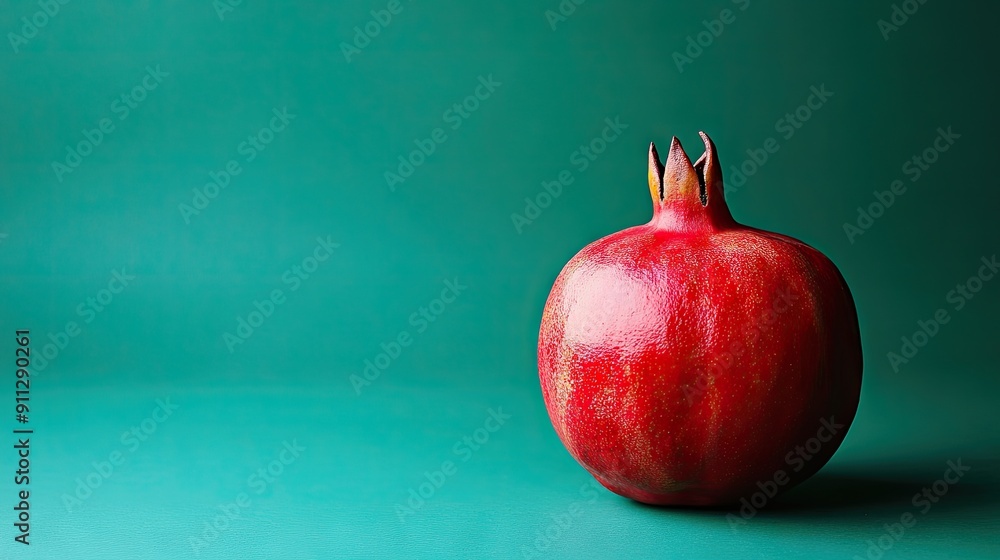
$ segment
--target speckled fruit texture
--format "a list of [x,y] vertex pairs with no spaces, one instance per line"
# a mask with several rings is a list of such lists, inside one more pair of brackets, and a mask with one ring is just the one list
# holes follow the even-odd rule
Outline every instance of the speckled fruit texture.
[[702,132],[706,152],[693,165],[675,137],[664,165],[651,144],[649,159],[649,186],[655,207],[651,222],[613,234],[584,247],[561,271],[545,304],[539,337],[538,360],[542,394],[553,425],[571,455],[609,490],[641,502],[668,505],[728,505],[766,489],[786,490],[817,472],[838,449],[855,415],[860,396],[862,356],[857,314],[848,286],[834,264],[816,249],[789,237],[744,226],[735,222],[725,202],[721,171],[713,142]]

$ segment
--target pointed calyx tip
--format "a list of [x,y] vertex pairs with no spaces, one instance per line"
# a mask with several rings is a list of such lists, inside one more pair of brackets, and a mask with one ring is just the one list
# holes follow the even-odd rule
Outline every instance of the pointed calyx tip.
[[677,136],[672,138],[670,149],[665,162],[663,182],[665,186],[664,200],[675,196],[690,197],[699,192],[699,178],[690,160],[684,150]]
[[654,206],[658,206],[662,200],[664,195],[663,177],[664,169],[663,165],[660,161],[659,156],[654,143],[652,141],[649,148],[648,179],[650,193],[654,203]]

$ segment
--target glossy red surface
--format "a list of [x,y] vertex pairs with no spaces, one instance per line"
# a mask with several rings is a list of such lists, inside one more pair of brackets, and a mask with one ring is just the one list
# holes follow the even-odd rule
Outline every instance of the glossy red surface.
[[539,336],[538,363],[543,396],[554,427],[572,456],[611,491],[652,504],[705,505],[736,503],[774,482],[783,491],[817,472],[839,447],[855,414],[859,400],[862,366],[861,345],[856,311],[848,287],[833,263],[818,251],[792,238],[743,226],[734,222],[724,201],[720,170],[711,141],[705,135],[706,154],[692,165],[675,138],[664,169],[653,147],[650,156],[650,189],[655,204],[652,222],[610,235],[585,247],[561,271],[546,303]]

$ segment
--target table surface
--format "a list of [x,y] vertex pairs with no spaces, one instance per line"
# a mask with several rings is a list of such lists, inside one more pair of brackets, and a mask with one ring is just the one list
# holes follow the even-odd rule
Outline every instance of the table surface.
[[[208,386],[52,387],[40,375],[33,396],[37,409],[32,438],[31,547],[11,550],[11,527],[5,527],[4,558],[453,558],[711,558],[720,557],[877,558],[870,542],[892,543],[885,558],[991,558],[1000,555],[998,542],[996,446],[965,439],[957,427],[990,420],[973,404],[945,415],[929,410],[923,395],[882,399],[877,388],[867,393],[855,426],[833,461],[811,480],[764,507],[745,523],[732,523],[726,511],[647,507],[600,489],[563,449],[546,418],[539,394],[525,388],[492,384],[486,372],[456,385],[403,384],[388,374],[356,394],[340,375],[318,373],[309,385]],[[914,506],[913,496],[942,477],[951,460],[972,468],[930,509]],[[897,539],[886,538],[884,524],[894,524],[909,511],[917,521]],[[492,411],[505,420],[495,432],[481,431]],[[412,490],[427,497],[409,502]]]

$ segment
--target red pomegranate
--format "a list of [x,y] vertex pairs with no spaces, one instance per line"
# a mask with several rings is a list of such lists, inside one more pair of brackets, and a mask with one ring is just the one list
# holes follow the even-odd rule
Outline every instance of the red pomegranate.
[[702,132],[706,151],[693,165],[674,137],[664,166],[651,144],[648,179],[654,207],[652,221],[591,242],[567,263],[556,280],[544,308],[539,337],[538,364],[544,401],[557,434],[573,457],[610,491],[644,503],[668,505],[732,505],[763,492],[768,498],[810,477],[826,463],[840,445],[854,417],[860,397],[862,355],[857,313],[848,286],[834,264],[817,250],[793,238],[741,225],[734,220],[725,201],[721,170],[713,142]]

